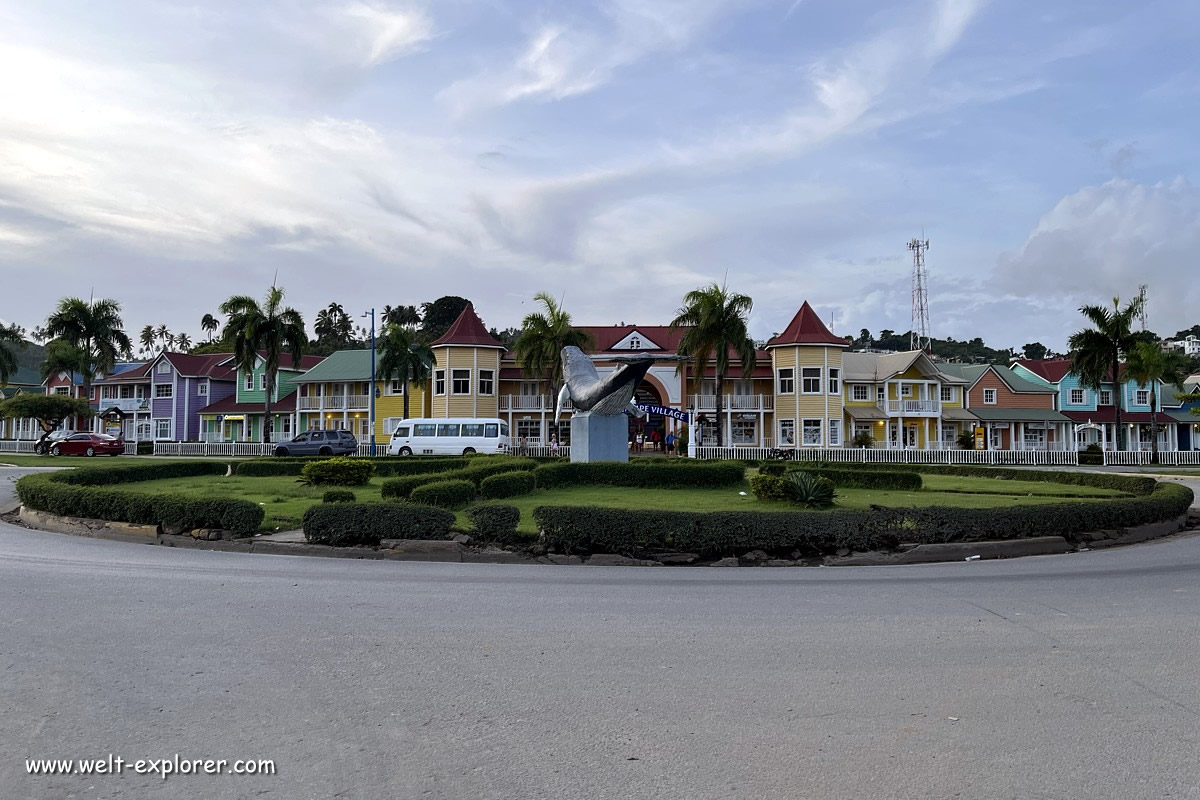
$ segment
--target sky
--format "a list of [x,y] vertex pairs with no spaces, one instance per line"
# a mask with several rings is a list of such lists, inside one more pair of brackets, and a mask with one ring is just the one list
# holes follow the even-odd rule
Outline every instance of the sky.
[[806,298],[839,334],[911,327],[911,238],[927,237],[931,333],[1007,347],[1038,340],[1058,350],[1079,323],[1077,306],[1129,296],[1148,284],[1150,327],[1164,335],[1200,322],[1200,190],[1197,179],[1200,66],[1193,53],[1200,3],[1157,0],[733,0],[337,0],[0,1],[0,319],[34,328],[62,295],[107,296],[122,302],[127,329],[161,323],[200,340],[199,319],[234,293],[262,296],[275,278],[307,320],[335,300],[352,313],[455,294],[470,298],[488,326],[519,326],[539,290],[558,296],[578,324],[667,324],[688,290],[716,281],[754,298],[750,332],[761,339],[781,330]]

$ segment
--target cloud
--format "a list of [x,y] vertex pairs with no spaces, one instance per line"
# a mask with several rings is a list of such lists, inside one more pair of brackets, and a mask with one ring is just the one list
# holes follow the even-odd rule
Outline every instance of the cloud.
[[[1104,302],[1113,296],[1132,297],[1143,283],[1148,285],[1150,327],[1166,334],[1195,323],[1200,302],[1200,285],[1196,281],[1196,253],[1200,251],[1200,190],[1182,178],[1150,185],[1118,178],[1096,186],[1087,186],[1061,200],[1041,218],[1020,249],[1002,258],[993,286],[1018,295],[1041,297],[1064,314],[1083,303]],[[1066,328],[1076,323],[1075,315],[1057,317]]]
[[350,35],[349,42],[357,45],[356,50],[364,66],[378,66],[396,58],[422,43],[429,41],[434,35],[433,22],[423,10],[414,7],[396,8],[376,3],[354,2],[330,11],[330,16],[334,23],[342,25]]

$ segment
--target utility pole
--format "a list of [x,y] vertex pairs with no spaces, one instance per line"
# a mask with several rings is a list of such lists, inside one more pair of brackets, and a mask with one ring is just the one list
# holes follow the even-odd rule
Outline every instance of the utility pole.
[[929,248],[930,244],[928,240],[913,239],[907,245],[908,249],[913,252],[912,303],[912,319],[910,337],[910,349],[929,351],[931,346],[929,328],[929,314],[927,288],[927,276],[925,266],[925,253]]
[[372,308],[361,316],[370,318],[371,360],[371,376],[369,390],[369,429],[370,457],[375,457],[375,428],[376,406],[376,342],[375,319],[376,310]]

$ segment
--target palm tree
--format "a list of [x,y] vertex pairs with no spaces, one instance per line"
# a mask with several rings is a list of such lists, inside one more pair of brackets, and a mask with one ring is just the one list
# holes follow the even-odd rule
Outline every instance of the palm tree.
[[[1095,305],[1085,305],[1079,311],[1093,325],[1071,335],[1068,341],[1073,357],[1073,367],[1082,384],[1098,393],[1102,383],[1112,381],[1117,389],[1124,379],[1120,368],[1121,362],[1134,348],[1139,339],[1133,328],[1135,321],[1140,315],[1143,304],[1141,297],[1135,297],[1122,308],[1119,297],[1114,297],[1112,308]],[[1114,404],[1118,449],[1126,450],[1125,433],[1122,424],[1122,404],[1118,402]]]
[[24,330],[15,324],[10,325],[0,325],[0,385],[6,384],[10,376],[17,372],[18,366],[13,346],[24,348],[28,345],[24,338]]
[[155,328],[151,325],[145,325],[140,333],[139,338],[141,346],[141,350],[144,354],[149,355],[153,353],[156,337]]
[[132,357],[132,343],[123,329],[120,304],[114,300],[100,299],[88,302],[77,298],[63,298],[48,319],[44,329],[47,335],[64,340],[79,352],[78,367],[85,399],[91,397],[91,383],[97,375],[111,371],[118,357]]
[[220,325],[217,319],[211,313],[206,313],[202,318],[200,325],[202,329],[208,336],[208,341],[211,342],[213,333],[217,331]]
[[156,331],[157,338],[161,341],[163,350],[167,349],[173,344],[174,338],[167,325],[165,324],[160,324]]
[[177,346],[182,352],[189,352],[192,346],[192,342],[189,336],[185,333],[179,333],[174,339],[175,346]]
[[50,341],[46,346],[40,370],[41,377],[44,381],[61,372],[76,375],[82,374],[82,351],[64,339],[60,338]]
[[397,325],[411,328],[419,325],[421,320],[420,315],[415,305],[405,305],[397,306],[385,305],[382,314],[382,322],[384,326],[391,325]]
[[1126,370],[1127,378],[1139,385],[1148,385],[1150,392],[1152,463],[1158,464],[1157,388],[1159,383],[1168,384],[1182,392],[1184,381],[1188,375],[1190,364],[1187,358],[1177,350],[1165,350],[1156,342],[1140,341],[1127,355]]
[[386,382],[396,379],[401,381],[403,393],[403,418],[409,419],[409,385],[423,387],[428,380],[434,359],[432,351],[427,345],[418,341],[411,330],[398,324],[393,323],[385,326],[377,343],[381,353],[377,366],[376,373],[379,380]]
[[299,312],[290,307],[283,307],[284,289],[272,285],[262,305],[249,296],[232,296],[221,305],[220,311],[227,319],[222,338],[232,341],[237,368],[252,371],[260,358],[265,362],[266,386],[264,401],[263,442],[270,443],[271,401],[282,357],[289,352],[294,367],[299,367],[307,342],[303,318]]
[[[731,351],[741,360],[743,376],[750,378],[756,363],[756,352],[754,343],[748,333],[746,316],[752,311],[753,301],[749,296],[730,293],[727,288],[714,283],[707,287],[691,291],[684,296],[684,304],[670,324],[673,330],[685,330],[677,349],[680,355],[691,358],[694,362],[694,387],[698,394],[710,363],[714,364],[716,376],[716,427],[718,444],[722,443],[721,423],[723,407],[723,390],[725,378],[729,371]],[[684,370],[686,362],[680,362],[676,369],[678,375]]]
[[547,382],[551,398],[556,397],[563,381],[563,372],[561,352],[564,347],[573,346],[585,349],[592,345],[592,339],[588,333],[572,327],[571,315],[563,310],[547,292],[539,292],[533,297],[534,301],[542,304],[544,312],[532,312],[523,319],[521,333],[513,347],[514,356],[521,365],[526,375],[543,379]]

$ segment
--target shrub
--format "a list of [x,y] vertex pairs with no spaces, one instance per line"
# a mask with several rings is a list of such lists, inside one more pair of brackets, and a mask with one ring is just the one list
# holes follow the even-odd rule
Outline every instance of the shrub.
[[999,540],[1055,535],[1073,538],[1082,532],[1169,520],[1185,515],[1194,498],[1191,490],[1175,483],[1160,483],[1151,495],[1076,503],[1062,503],[993,509],[873,507],[867,510],[838,509],[821,513],[791,512],[681,512],[545,505],[534,510],[534,518],[549,549],[561,552],[611,552],[638,558],[663,549],[694,552],[706,557],[734,555],[757,549],[782,555],[797,551],[812,554],[828,554],[844,547],[855,551],[893,549],[900,541],[920,543]]
[[855,434],[850,443],[852,447],[859,448],[872,448],[874,445],[874,440],[871,434],[865,431],[858,432],[860,433]]
[[72,470],[53,473],[52,482],[84,486],[93,486],[140,482],[163,479],[212,475],[225,475],[229,466],[226,462],[202,461],[178,461],[174,462],[154,462],[107,467],[83,467]]
[[786,466],[785,462],[768,462],[760,465],[758,469],[760,475],[783,476]]
[[430,483],[445,480],[446,475],[411,475],[386,480],[381,483],[381,494],[386,499],[406,499],[415,488]]
[[780,475],[764,474],[760,471],[759,475],[752,476],[749,481],[754,495],[758,500],[776,500],[783,501],[789,499],[788,492],[784,478]]
[[480,484],[480,495],[486,499],[498,499],[528,494],[535,490],[535,480],[533,471],[519,471],[493,475],[483,479]]
[[840,465],[834,466],[791,465],[790,471],[801,471],[821,476],[828,479],[836,486],[840,487],[884,490],[919,491],[923,485],[920,475],[916,472],[892,470],[843,469]]
[[[821,470],[834,469],[841,471],[892,471],[1007,480],[1035,481],[1096,487],[1138,495],[1146,495],[1155,490],[1156,482],[1153,477],[1123,475],[1094,472],[1071,472],[1034,469],[963,465],[933,465],[881,463],[861,464],[853,462],[838,462],[835,467],[814,464],[814,468]],[[808,469],[807,465],[793,468]]]
[[956,439],[956,446],[961,450],[971,450],[975,449],[975,437],[973,433],[965,430],[964,432],[960,433]]
[[306,540],[311,543],[339,546],[367,545],[376,546],[384,538],[443,540],[448,538],[455,518],[453,513],[442,509],[403,503],[346,503],[342,504],[317,504],[310,507],[304,515],[303,528]]
[[827,478],[808,472],[792,472],[784,478],[789,499],[793,502],[808,508],[826,508],[832,506],[837,496],[833,482]]
[[737,462],[700,462],[692,463],[662,459],[622,463],[603,462],[597,463],[566,463],[544,464],[533,470],[538,488],[552,489],[584,484],[647,488],[713,488],[733,485],[742,482],[745,474],[745,467]]
[[233,468],[236,475],[247,477],[300,476],[305,465],[310,462],[302,460],[265,459],[261,460],[250,460],[239,463]]
[[304,465],[301,474],[303,479],[314,485],[327,485],[346,486],[365,485],[369,482],[374,472],[374,465],[369,459],[356,459],[339,457],[309,462]]
[[494,475],[517,471],[527,471],[536,466],[536,462],[530,459],[507,456],[475,456],[470,467],[434,474],[421,474],[404,476],[384,481],[381,487],[382,497],[400,499],[409,497],[415,488],[437,482],[452,480],[469,480],[477,486],[485,479]]
[[476,495],[476,485],[468,480],[445,480],[426,484],[413,489],[408,497],[414,503],[422,504],[444,508],[461,508],[474,500]]
[[322,502],[327,503],[351,503],[356,502],[356,495],[352,491],[345,489],[332,489],[324,492],[322,498]]
[[520,519],[520,510],[514,506],[498,504],[480,504],[470,508],[467,513],[478,537],[482,540],[502,544],[514,544],[520,539],[517,529]]

